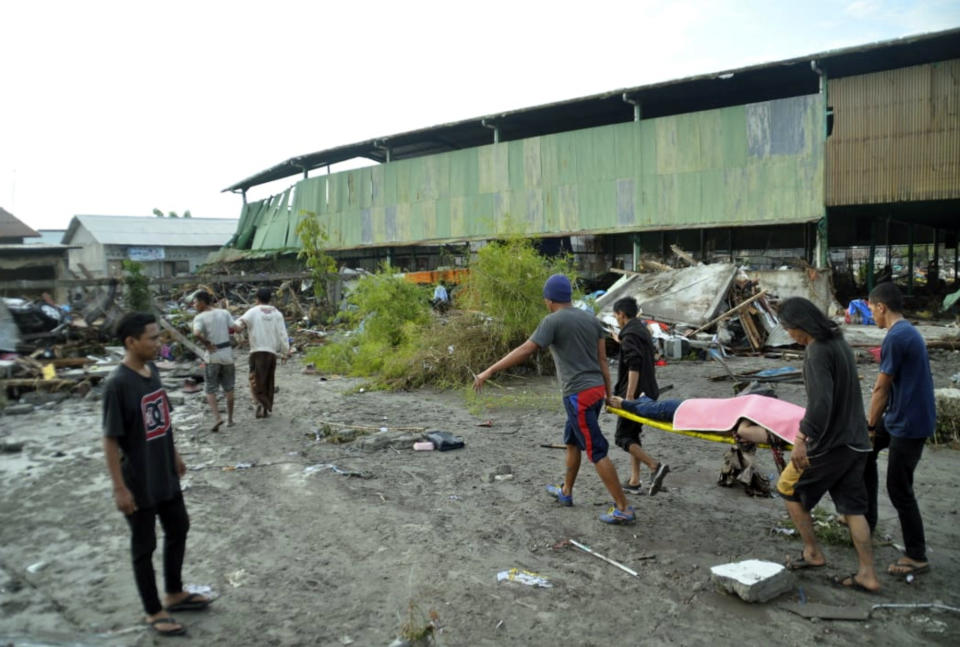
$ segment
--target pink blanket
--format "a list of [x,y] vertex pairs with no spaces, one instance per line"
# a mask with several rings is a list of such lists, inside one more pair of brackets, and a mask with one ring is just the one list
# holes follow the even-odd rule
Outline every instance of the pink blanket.
[[740,418],[746,418],[766,429],[792,445],[799,430],[799,424],[805,413],[805,409],[797,405],[774,398],[753,394],[734,398],[720,399],[689,399],[682,402],[674,416],[673,423],[674,429],[697,431],[730,431]]

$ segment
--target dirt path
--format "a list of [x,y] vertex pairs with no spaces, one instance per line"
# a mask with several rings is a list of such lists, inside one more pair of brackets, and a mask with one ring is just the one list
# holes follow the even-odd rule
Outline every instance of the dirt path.
[[[782,502],[716,486],[724,446],[649,429],[644,436],[647,449],[673,466],[665,493],[633,497],[640,521],[633,527],[607,527],[596,520],[610,500],[589,464],[584,460],[572,508],[558,508],[544,492],[544,485],[562,479],[563,451],[538,445],[560,442],[563,419],[554,379],[507,380],[486,392],[490,409],[466,405],[462,393],[359,393],[357,381],[304,375],[294,363],[280,368],[276,415],[257,422],[241,391],[237,425],[219,434],[207,433],[201,394],[191,395],[174,412],[180,449],[191,469],[184,483],[192,521],[184,581],[212,587],[220,598],[207,614],[179,614],[190,630],[184,645],[388,645],[412,614],[422,623],[434,611],[441,645],[671,645],[783,643],[792,645],[903,644],[957,644],[960,640],[960,614],[921,610],[877,610],[867,622],[809,621],[784,609],[799,593],[762,605],[750,605],[714,589],[708,573],[711,565],[752,557],[780,561],[799,550],[799,541],[770,532],[784,514]],[[127,526],[113,507],[100,449],[99,401],[71,400],[22,416],[0,418],[0,442],[24,441],[21,453],[0,454],[0,644],[142,645],[156,642],[139,624],[139,604],[129,566]],[[853,548],[828,546],[829,569],[799,575],[797,582],[807,602],[867,609],[871,604],[939,602],[959,607],[960,541],[956,479],[960,453],[928,448],[918,471],[916,487],[927,527],[933,570],[911,584],[884,575],[882,594],[871,596],[831,588],[829,576],[856,570]],[[465,438],[466,448],[449,452],[413,452],[407,447],[362,448],[358,442],[336,445],[315,440],[322,421],[369,427],[417,427],[450,431]],[[660,382],[676,385],[669,398],[730,396],[730,383],[707,381],[720,367],[703,362],[678,362],[658,370]],[[535,572],[553,582],[547,590],[497,580],[497,572],[515,567]],[[571,537],[640,572],[638,579],[575,549],[556,545]],[[901,542],[895,512],[882,494],[879,533]],[[958,356],[946,353],[935,360],[936,386],[947,386]],[[730,365],[736,371],[800,363],[741,358]],[[802,386],[779,385],[779,396],[804,405]],[[876,562],[882,568],[898,556],[894,547],[877,547]],[[861,364],[865,395],[876,376],[876,364]],[[614,447],[611,456],[624,477],[627,456]],[[490,481],[491,473],[508,465],[513,477]],[[614,417],[606,413],[601,424],[612,442]],[[760,453],[764,471],[775,471],[769,454]],[[329,464],[363,476],[340,475]]]

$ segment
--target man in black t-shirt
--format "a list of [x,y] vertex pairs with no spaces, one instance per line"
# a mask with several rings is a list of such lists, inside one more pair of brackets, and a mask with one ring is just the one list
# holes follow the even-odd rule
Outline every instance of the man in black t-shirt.
[[[153,315],[145,313],[130,313],[123,317],[117,327],[118,336],[125,349],[124,361],[107,379],[103,397],[104,450],[117,508],[125,515],[132,534],[131,550],[135,579],[146,614],[146,622],[160,635],[181,635],[186,629],[170,615],[171,611],[203,610],[211,603],[207,597],[183,591],[181,572],[189,523],[178,479],[187,469],[175,448],[170,413],[171,407],[153,361],[159,346],[159,330]],[[152,555],[156,545],[155,523],[158,516],[164,531],[164,564],[165,594],[162,606],[158,595],[152,561]]]
[[[655,375],[655,352],[652,338],[643,321],[637,317],[639,310],[636,300],[632,297],[624,297],[614,304],[613,311],[620,327],[618,338],[620,346],[617,381],[613,391],[615,395],[627,400],[634,400],[643,396],[652,400],[658,400],[659,390]],[[661,489],[664,478],[670,469],[668,465],[651,457],[642,447],[641,440],[642,424],[618,416],[615,440],[615,444],[630,455],[631,465],[631,476],[623,486],[625,491],[642,494],[642,484],[640,480],[640,463],[644,464],[651,470],[651,482],[648,492],[653,496]]]

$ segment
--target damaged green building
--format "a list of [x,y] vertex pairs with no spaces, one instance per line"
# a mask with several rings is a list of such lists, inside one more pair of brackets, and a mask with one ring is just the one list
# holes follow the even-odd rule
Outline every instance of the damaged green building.
[[[470,244],[517,231],[540,240],[543,249],[573,251],[586,274],[600,274],[612,266],[633,268],[644,253],[667,255],[674,244],[699,257],[775,266],[787,258],[802,259],[813,266],[848,270],[856,265],[869,284],[881,266],[908,255],[910,288],[921,260],[942,276],[956,277],[960,212],[960,29],[946,31],[600,94],[375,138],[290,159],[225,188],[244,197],[238,230],[221,255],[224,260],[297,251],[296,225],[305,215],[316,214],[327,228],[330,252],[343,264],[371,268],[384,259],[406,270],[426,270],[469,254]],[[287,190],[264,199],[248,202],[247,190],[269,182],[299,177]],[[332,173],[329,166],[356,158],[373,160],[373,166]]]

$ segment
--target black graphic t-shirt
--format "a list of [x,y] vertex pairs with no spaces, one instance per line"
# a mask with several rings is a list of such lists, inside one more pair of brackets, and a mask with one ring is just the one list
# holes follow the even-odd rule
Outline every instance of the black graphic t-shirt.
[[138,508],[148,508],[173,498],[180,492],[180,486],[176,468],[170,403],[162,386],[157,368],[149,362],[150,378],[144,377],[122,364],[107,379],[103,397],[103,432],[105,436],[116,437],[122,454],[122,471],[125,483],[132,493]]

